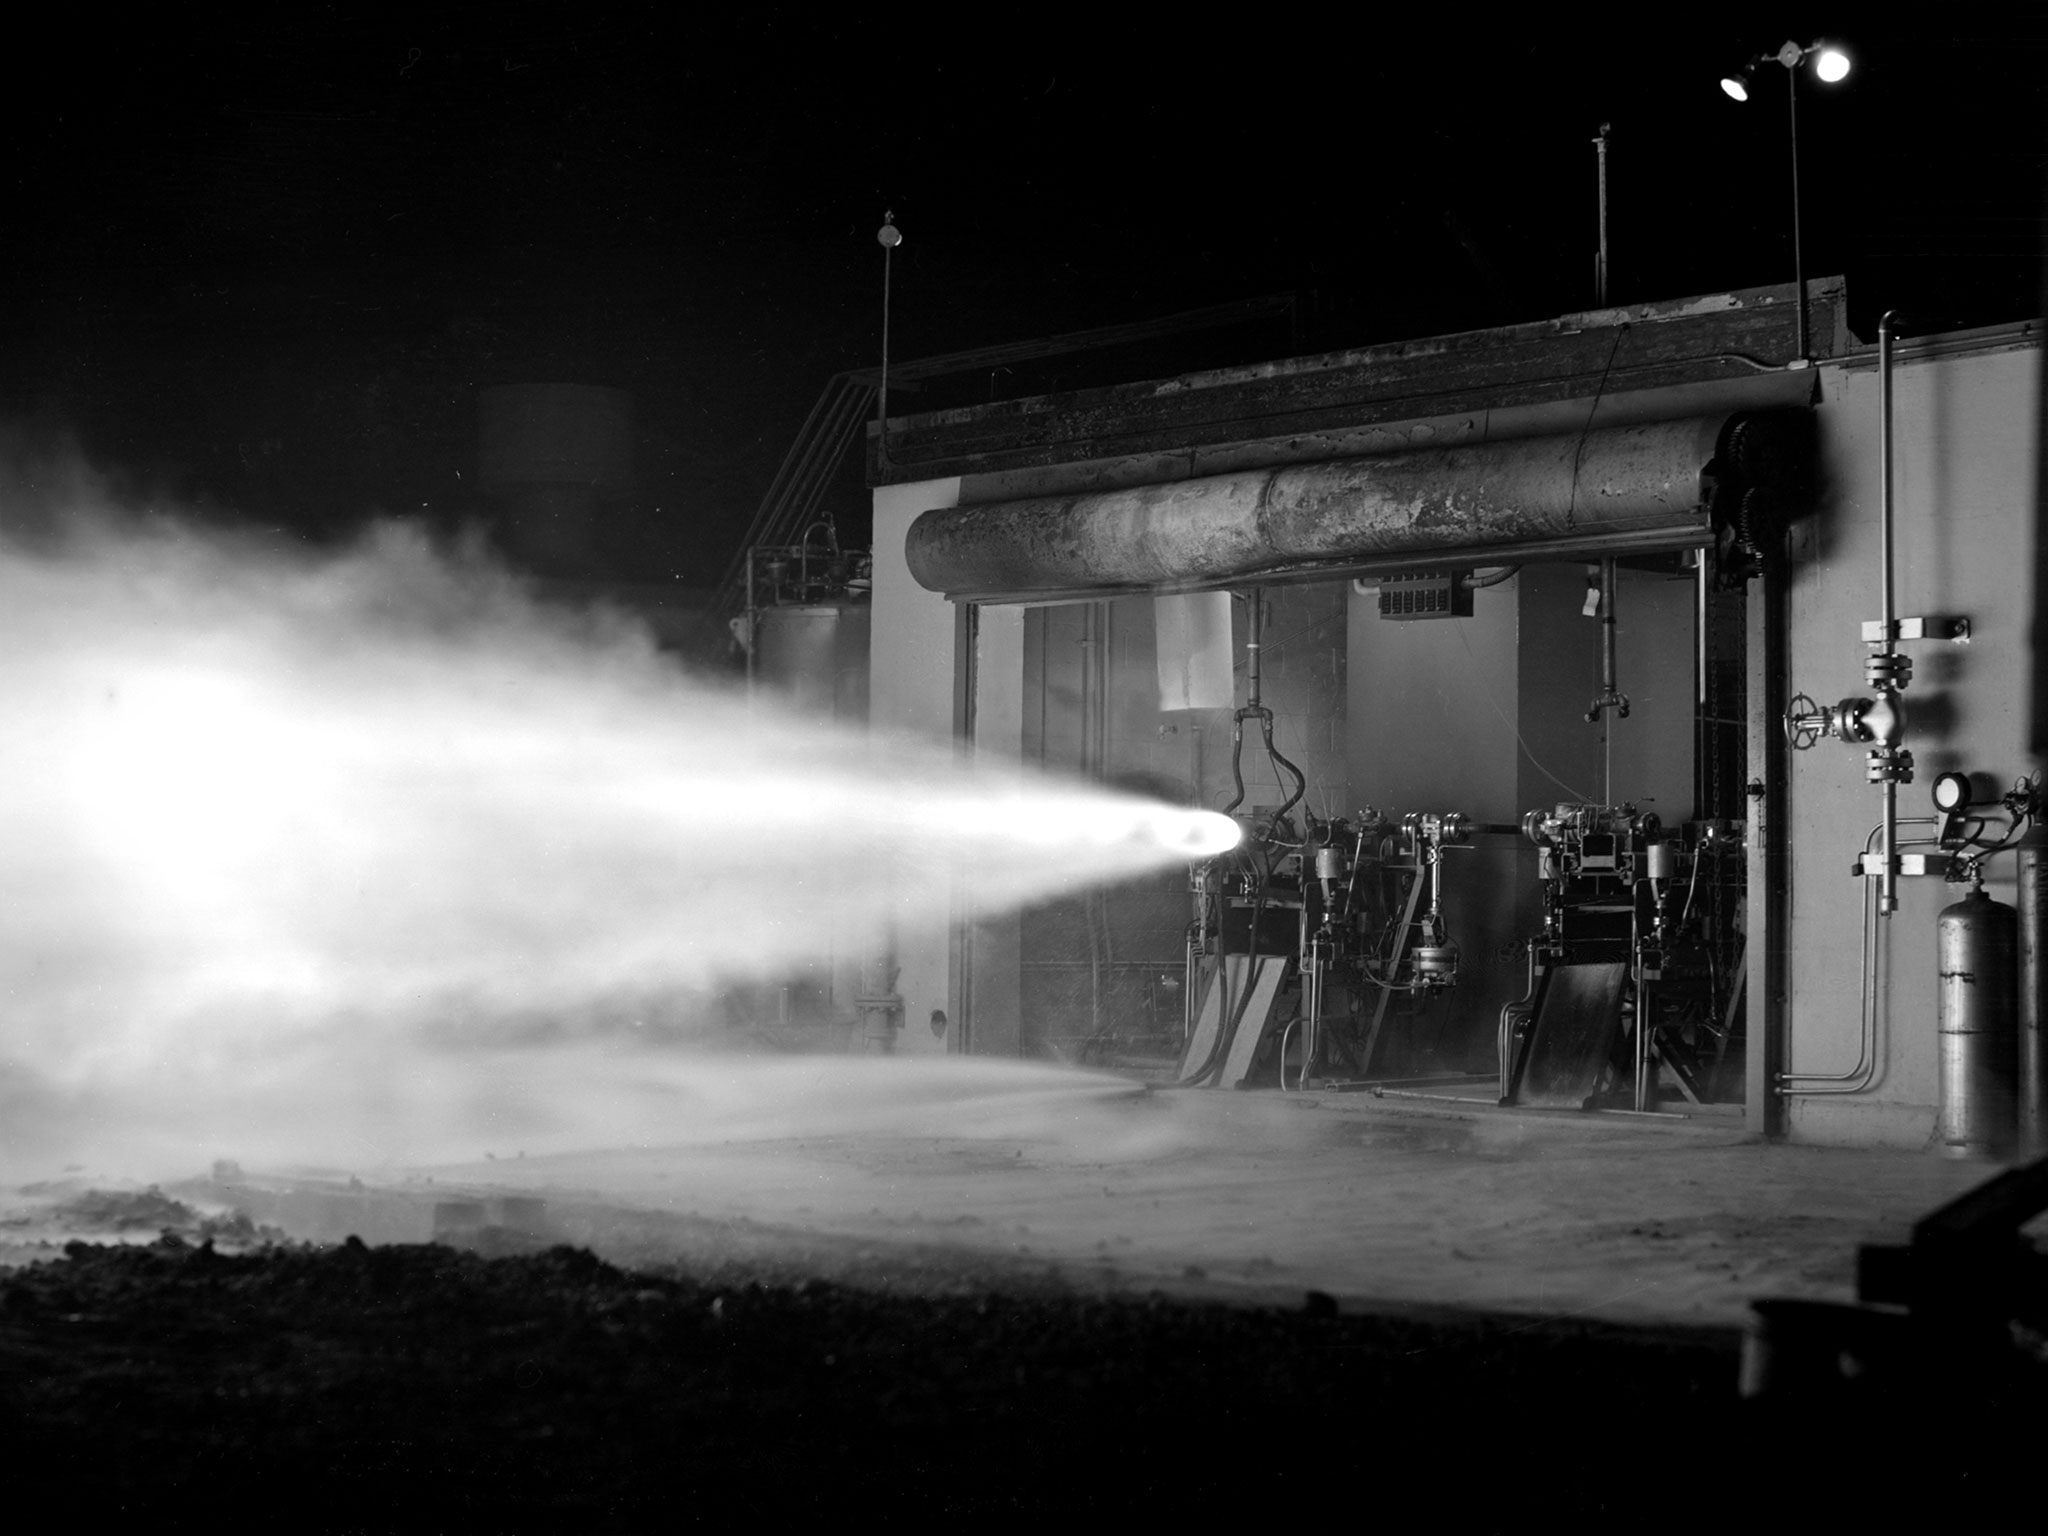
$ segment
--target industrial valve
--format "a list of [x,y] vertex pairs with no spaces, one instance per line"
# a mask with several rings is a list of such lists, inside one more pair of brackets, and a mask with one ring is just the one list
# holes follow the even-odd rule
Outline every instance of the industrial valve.
[[[1896,744],[1903,738],[1907,715],[1899,693],[1886,687],[1874,698],[1848,697],[1831,706],[1824,706],[1803,693],[1796,695],[1787,706],[1784,719],[1788,742],[1794,750],[1808,750],[1823,736],[1833,736],[1850,745],[1860,745],[1905,757],[1908,766],[1902,782],[1910,782],[1910,753],[1901,754]],[[1872,656],[1873,663],[1886,658]],[[1910,676],[1910,663],[1904,671]]]

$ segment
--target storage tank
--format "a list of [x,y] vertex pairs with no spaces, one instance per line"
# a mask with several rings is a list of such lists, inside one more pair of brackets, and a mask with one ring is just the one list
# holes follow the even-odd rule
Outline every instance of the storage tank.
[[872,609],[867,602],[837,601],[763,608],[756,615],[755,684],[782,693],[804,714],[851,724],[864,724],[868,714],[868,667]]
[[500,506],[502,538],[515,560],[541,575],[572,578],[600,576],[596,525],[606,503],[631,492],[635,483],[636,402],[628,391],[589,385],[555,383],[495,386],[479,391],[478,483]]
[[1942,911],[1938,919],[1940,1087],[1938,1134],[1944,1152],[1952,1156],[2001,1156],[2012,1149],[2016,1125],[2018,981],[2018,917],[2014,908],[1992,899],[1979,888]]

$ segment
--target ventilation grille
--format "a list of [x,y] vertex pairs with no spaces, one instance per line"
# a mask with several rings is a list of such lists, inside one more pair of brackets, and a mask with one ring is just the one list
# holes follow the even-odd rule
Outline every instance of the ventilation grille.
[[1382,577],[1378,591],[1378,612],[1381,619],[1405,621],[1471,616],[1473,610],[1472,592],[1458,571],[1425,571]]

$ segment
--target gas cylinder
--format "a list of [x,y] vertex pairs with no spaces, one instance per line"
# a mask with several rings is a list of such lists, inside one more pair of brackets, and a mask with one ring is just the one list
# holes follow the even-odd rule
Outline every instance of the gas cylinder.
[[2020,990],[2017,1062],[2017,1155],[2024,1160],[2048,1155],[2048,849],[2024,845],[2017,853],[2020,936]]
[[1943,1152],[1953,1157],[2002,1156],[2010,1151],[2015,1134],[2018,1000],[2017,913],[2012,907],[1986,896],[1980,886],[1942,911],[1938,918],[1940,1106],[1937,1129]]

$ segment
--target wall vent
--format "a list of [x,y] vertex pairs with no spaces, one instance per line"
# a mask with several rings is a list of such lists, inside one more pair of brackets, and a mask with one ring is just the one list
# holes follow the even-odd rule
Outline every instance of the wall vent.
[[1378,614],[1381,619],[1406,621],[1472,616],[1474,596],[1461,571],[1424,571],[1381,577],[1378,592]]

